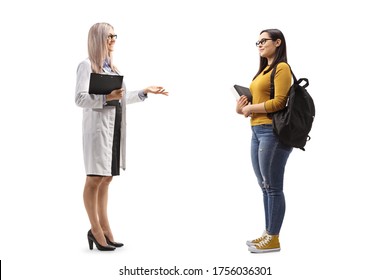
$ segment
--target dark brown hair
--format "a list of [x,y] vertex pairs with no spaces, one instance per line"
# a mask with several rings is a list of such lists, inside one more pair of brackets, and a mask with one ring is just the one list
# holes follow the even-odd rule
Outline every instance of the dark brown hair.
[[[269,68],[264,74],[270,71],[280,62],[286,62],[287,64],[287,57],[286,42],[283,34],[280,30],[276,29],[266,29],[260,32],[260,34],[261,34],[265,32],[268,33],[273,42],[274,41],[278,39],[282,40],[281,41],[281,44],[277,48],[275,54],[275,58]],[[253,79],[254,79],[267,67],[268,63],[268,59],[260,56],[260,63],[258,72],[256,74]]]

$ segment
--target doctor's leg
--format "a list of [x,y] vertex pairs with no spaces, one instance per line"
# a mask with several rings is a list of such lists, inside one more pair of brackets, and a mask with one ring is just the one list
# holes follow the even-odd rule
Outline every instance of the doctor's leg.
[[105,239],[104,234],[99,221],[98,210],[98,192],[99,188],[102,183],[104,177],[98,176],[87,176],[83,195],[84,203],[91,225],[91,231],[96,240],[99,244],[103,246],[107,246],[107,243]]
[[98,208],[97,208],[100,226],[102,229],[105,235],[109,240],[114,241],[113,235],[111,231],[107,213],[108,197],[108,193],[109,185],[111,182],[113,177],[111,176],[107,176],[109,177],[103,177],[103,178],[98,190],[98,194],[97,198],[98,204]]

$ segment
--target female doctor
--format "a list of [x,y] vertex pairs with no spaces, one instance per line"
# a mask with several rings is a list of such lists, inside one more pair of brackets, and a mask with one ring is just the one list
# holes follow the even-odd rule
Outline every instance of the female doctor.
[[88,36],[88,57],[78,65],[75,99],[75,103],[83,109],[83,118],[82,129],[84,162],[86,174],[86,179],[83,196],[85,208],[92,228],[86,234],[91,251],[94,243],[98,250],[111,251],[124,245],[114,241],[107,214],[108,192],[109,185],[113,177],[119,175],[120,168],[125,169],[126,149],[126,104],[144,101],[148,93],[168,95],[164,88],[159,86],[152,86],[136,91],[127,91],[124,82],[121,89],[113,90],[109,95],[96,95],[88,93],[90,73],[103,73],[117,76],[119,72],[113,63],[113,52],[117,37],[112,26],[107,23],[96,23],[90,28]]

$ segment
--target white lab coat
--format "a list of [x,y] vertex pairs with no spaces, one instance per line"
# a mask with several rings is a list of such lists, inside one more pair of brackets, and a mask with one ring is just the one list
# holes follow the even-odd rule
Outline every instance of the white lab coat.
[[[77,79],[75,97],[75,103],[79,106],[83,108],[83,116],[82,129],[83,147],[84,161],[86,174],[90,174],[106,176],[111,176],[112,148],[114,132],[115,116],[115,106],[104,106],[103,96],[90,94],[88,92],[91,69],[91,63],[88,58],[80,63],[77,69]],[[125,92],[121,101],[122,107],[121,137],[120,142],[120,168],[126,169],[126,104],[144,101],[140,96],[141,91],[127,91],[124,82],[123,85]]]

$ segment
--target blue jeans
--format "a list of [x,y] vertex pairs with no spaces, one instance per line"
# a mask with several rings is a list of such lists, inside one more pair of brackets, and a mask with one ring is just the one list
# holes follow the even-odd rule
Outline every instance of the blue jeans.
[[280,231],[283,222],[285,211],[285,199],[283,191],[283,185],[285,166],[293,147],[289,147],[281,143],[273,132],[272,125],[270,124],[252,126],[251,155],[253,168],[263,193],[263,199],[265,214],[265,222],[267,234],[278,235]]

